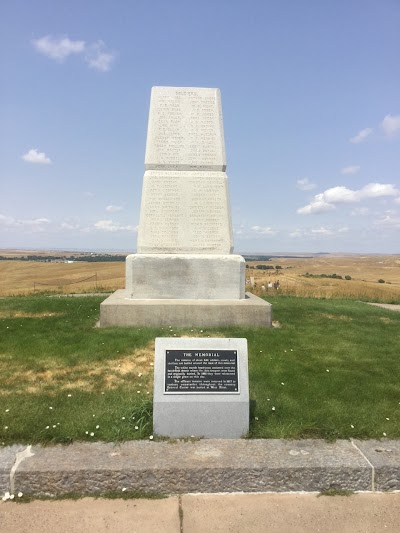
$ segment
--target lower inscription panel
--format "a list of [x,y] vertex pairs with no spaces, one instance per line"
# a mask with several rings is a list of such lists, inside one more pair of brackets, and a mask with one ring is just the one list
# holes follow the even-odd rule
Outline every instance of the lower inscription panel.
[[237,350],[166,350],[165,357],[165,384],[164,393],[168,394],[207,393],[224,393],[239,394],[239,388],[238,369]]

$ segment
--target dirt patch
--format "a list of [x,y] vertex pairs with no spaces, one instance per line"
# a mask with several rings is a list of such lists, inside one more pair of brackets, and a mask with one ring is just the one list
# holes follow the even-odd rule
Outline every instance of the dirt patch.
[[10,362],[0,361],[0,372],[4,389],[0,391],[0,396],[5,396],[17,393],[23,393],[36,394],[40,392],[54,392],[80,390],[91,392],[100,388],[107,390],[114,389],[128,381],[133,384],[144,393],[151,390],[152,384],[154,353],[154,341],[144,347],[117,359],[99,362],[83,363],[71,367],[59,366],[53,366],[44,371],[10,369]]
[[331,320],[351,321],[354,320],[350,317],[345,315],[335,315],[324,313],[320,315]]
[[0,318],[47,318],[57,316],[64,316],[66,313],[59,312],[55,313],[45,312],[38,313],[21,311],[17,310],[0,310]]

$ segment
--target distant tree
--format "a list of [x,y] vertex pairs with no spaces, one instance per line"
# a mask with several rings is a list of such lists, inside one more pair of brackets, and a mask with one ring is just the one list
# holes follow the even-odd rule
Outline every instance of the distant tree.
[[352,279],[350,275],[346,275],[345,278],[347,280],[351,280]]
[[282,266],[278,265],[276,265],[275,268],[276,270],[281,269],[282,269]]
[[378,283],[385,283],[385,280],[381,279],[380,280],[379,278]]

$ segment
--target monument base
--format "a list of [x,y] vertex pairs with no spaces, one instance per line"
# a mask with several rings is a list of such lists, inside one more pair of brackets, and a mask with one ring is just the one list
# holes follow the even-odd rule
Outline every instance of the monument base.
[[246,293],[245,299],[239,300],[232,300],[148,299],[131,299],[129,290],[119,289],[100,304],[100,327],[123,327],[142,326],[157,327],[161,326],[198,327],[240,326],[263,327],[272,327],[272,305],[264,300],[250,293]]
[[163,254],[129,254],[126,259],[126,287],[130,298],[137,300],[148,299],[211,300],[230,300],[245,299],[245,259],[239,255]]

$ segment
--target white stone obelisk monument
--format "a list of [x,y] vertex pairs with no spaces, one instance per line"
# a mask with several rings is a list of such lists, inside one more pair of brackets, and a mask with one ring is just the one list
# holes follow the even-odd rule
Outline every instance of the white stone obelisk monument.
[[101,304],[100,325],[176,325],[187,326],[252,325],[271,326],[271,306],[265,301],[245,292],[245,260],[239,255],[234,255],[226,162],[220,91],[212,88],[152,87],[150,107],[137,252],[128,256],[126,262],[126,289],[118,291]]

